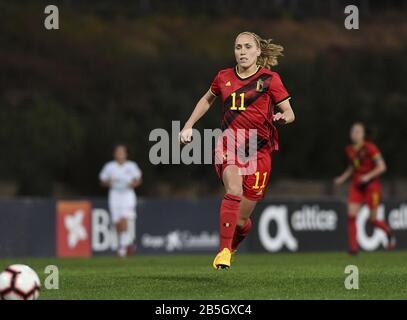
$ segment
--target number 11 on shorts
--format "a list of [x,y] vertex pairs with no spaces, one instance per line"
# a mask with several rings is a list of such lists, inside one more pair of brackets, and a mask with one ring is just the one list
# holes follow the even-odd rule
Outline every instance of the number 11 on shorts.
[[267,172],[263,172],[263,179],[262,184],[263,185],[259,186],[260,175],[261,175],[259,171],[258,170],[255,174],[256,177],[256,181],[253,187],[251,188],[255,189],[264,188],[265,186],[265,184],[267,176]]

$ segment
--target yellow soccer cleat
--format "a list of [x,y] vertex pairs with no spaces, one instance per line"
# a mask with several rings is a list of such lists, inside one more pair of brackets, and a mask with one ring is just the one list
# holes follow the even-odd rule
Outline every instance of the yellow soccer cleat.
[[231,265],[231,251],[227,248],[225,248],[217,254],[213,262],[213,267],[218,270],[221,269],[229,269]]

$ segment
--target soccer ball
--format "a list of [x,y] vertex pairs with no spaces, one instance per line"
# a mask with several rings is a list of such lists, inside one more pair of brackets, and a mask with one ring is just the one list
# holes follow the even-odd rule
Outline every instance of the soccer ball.
[[40,281],[38,276],[35,271],[26,265],[19,264],[15,264],[6,268],[0,275],[0,300],[34,300],[38,299],[39,295],[40,287]]

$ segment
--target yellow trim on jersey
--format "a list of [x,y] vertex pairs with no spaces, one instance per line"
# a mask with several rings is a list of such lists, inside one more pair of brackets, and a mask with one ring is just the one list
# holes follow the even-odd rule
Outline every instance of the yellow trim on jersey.
[[372,157],[373,160],[379,160],[381,157],[381,153],[377,152],[379,153],[377,153],[374,155]]
[[257,65],[257,68],[252,74],[245,76],[240,75],[238,71],[238,66],[236,65],[235,69],[236,73],[241,79],[245,79],[250,77],[257,73],[261,67],[262,66]]
[[291,98],[292,97],[287,97],[287,98],[281,101],[277,104],[275,105],[278,106],[284,102],[290,100]]
[[217,97],[219,96],[215,94],[211,89],[210,87],[209,89],[210,93],[216,97]]

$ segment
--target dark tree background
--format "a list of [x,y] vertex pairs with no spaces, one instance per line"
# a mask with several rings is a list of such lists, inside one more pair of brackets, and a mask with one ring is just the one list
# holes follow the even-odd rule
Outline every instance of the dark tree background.
[[[0,0],[0,180],[17,182],[19,195],[53,195],[58,182],[67,195],[96,195],[104,192],[98,187],[97,176],[102,164],[110,159],[113,144],[118,141],[127,142],[133,159],[139,163],[145,175],[144,187],[140,191],[143,195],[175,194],[190,190],[200,194],[210,194],[220,186],[211,165],[189,166],[152,166],[147,158],[152,144],[148,139],[150,131],[155,128],[171,129],[171,120],[185,121],[219,69],[233,65],[233,42],[236,35],[243,30],[252,30],[285,46],[285,54],[277,68],[293,98],[292,103],[297,116],[295,124],[280,129],[281,151],[275,156],[273,177],[277,179],[288,177],[295,179],[329,179],[344,167],[343,149],[347,141],[349,125],[357,119],[368,123],[389,164],[388,179],[407,178],[407,149],[405,144],[407,109],[407,27],[405,2],[391,2],[357,1],[361,12],[360,30],[346,30],[343,25],[345,1],[256,1],[255,8],[250,1],[120,1],[72,1],[55,1],[60,11],[60,30],[48,31],[43,27],[45,1],[27,1],[21,4]],[[218,102],[198,125],[198,129],[219,127],[220,106]]]

